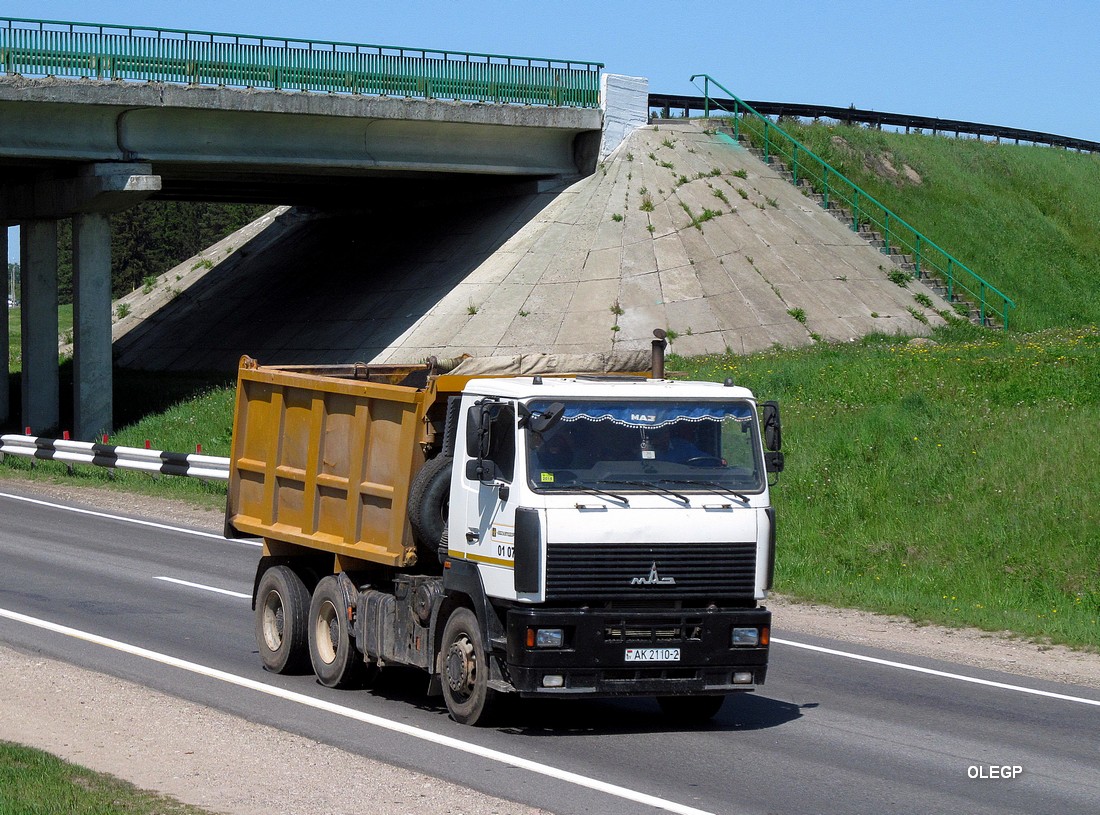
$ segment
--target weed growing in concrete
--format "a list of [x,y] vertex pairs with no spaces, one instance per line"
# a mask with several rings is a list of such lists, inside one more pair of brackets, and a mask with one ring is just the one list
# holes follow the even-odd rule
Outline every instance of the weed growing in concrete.
[[144,294],[148,295],[154,290],[157,280],[156,276],[146,276],[143,280],[143,286],[142,290]]
[[928,324],[928,320],[926,316],[923,312],[912,306],[907,306],[906,309],[917,321],[927,325]]
[[742,179],[747,179],[747,171],[743,168],[739,168],[734,170],[732,174],[736,177]]
[[914,300],[920,305],[926,308],[931,308],[933,304],[931,298],[927,294],[921,293],[914,294]]
[[[909,280],[909,275],[904,271],[899,269],[895,269],[888,272],[887,276],[890,281],[903,288],[906,288]],[[881,265],[879,268],[882,269]]]
[[525,317],[529,316],[530,312],[525,310],[520,310],[518,313],[520,317]]
[[208,258],[202,258],[192,265],[191,270],[194,271],[201,268],[204,269],[209,270],[213,268],[214,264],[212,260]]
[[737,192],[743,200],[748,200],[749,196],[747,192],[742,188],[737,188]]
[[617,299],[609,309],[611,313],[617,317],[624,314],[624,310],[621,306]]
[[652,224],[648,224],[646,228],[648,232],[652,233],[651,234],[655,232],[655,226]]
[[670,170],[674,170],[676,168],[672,162],[664,161],[659,162],[659,166]]
[[654,205],[652,199],[647,195],[643,195],[642,202],[639,207],[640,210],[644,212],[650,212],[654,211]]
[[800,323],[805,324],[806,320],[806,315],[804,309],[797,307],[788,309],[787,313],[794,319]]
[[713,195],[724,203],[729,207],[730,203],[729,200],[721,189],[713,189]]
[[616,222],[621,222],[624,220],[624,216],[619,213],[614,213],[611,217],[612,220]]
[[116,309],[117,318],[121,320],[128,316],[132,310],[129,303],[119,303]]
[[674,146],[674,142],[673,142],[667,138],[666,138],[662,140],[662,145],[669,148],[673,148]]
[[766,203],[774,208],[778,209],[779,207],[777,200],[773,197],[765,197]]
[[676,331],[670,328],[666,328],[666,338],[669,342],[673,342],[679,335]]
[[471,302],[467,307],[467,315],[476,315],[478,312],[478,307]]

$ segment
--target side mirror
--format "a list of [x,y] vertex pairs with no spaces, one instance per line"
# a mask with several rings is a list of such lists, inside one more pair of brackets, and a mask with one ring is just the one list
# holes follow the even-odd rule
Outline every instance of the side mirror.
[[767,401],[763,406],[763,427],[764,443],[767,450],[772,451],[779,451],[782,447],[782,438],[781,423],[778,403],[774,401]]
[[783,471],[784,467],[784,454],[780,451],[766,451],[764,454],[765,471],[769,473],[779,473]]
[[469,457],[476,458],[481,458],[483,454],[483,441],[486,429],[485,424],[486,412],[484,407],[480,405],[470,407],[467,414],[466,435],[466,452]]
[[475,481],[485,483],[493,482],[496,478],[496,467],[493,461],[485,459],[477,458],[466,461],[466,478],[471,482]]
[[542,434],[554,427],[562,418],[565,410],[564,403],[556,402],[549,405],[547,409],[536,415],[532,413],[528,420],[527,424],[528,428],[537,434]]

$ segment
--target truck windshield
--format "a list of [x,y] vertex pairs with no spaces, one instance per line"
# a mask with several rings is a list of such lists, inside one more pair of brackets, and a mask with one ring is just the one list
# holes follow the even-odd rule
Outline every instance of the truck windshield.
[[[755,407],[748,401],[618,402],[617,401],[566,401],[562,420],[542,434],[527,432],[526,446],[528,479],[536,491],[581,491],[594,489],[624,492],[662,488],[677,492],[712,492],[757,493],[766,487]],[[550,401],[535,401],[527,405],[534,414],[548,409]]]

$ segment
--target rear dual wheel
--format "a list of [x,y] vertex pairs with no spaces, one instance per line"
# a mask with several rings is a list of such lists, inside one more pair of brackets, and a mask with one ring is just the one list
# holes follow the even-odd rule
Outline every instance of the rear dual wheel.
[[304,673],[309,667],[307,620],[310,604],[310,595],[301,577],[285,564],[266,569],[257,586],[255,614],[255,632],[258,650],[265,670],[281,674]]
[[318,680],[327,687],[338,688],[362,687],[377,671],[376,665],[367,666],[354,642],[348,604],[338,578],[333,574],[319,580],[309,607],[308,634],[310,660]]

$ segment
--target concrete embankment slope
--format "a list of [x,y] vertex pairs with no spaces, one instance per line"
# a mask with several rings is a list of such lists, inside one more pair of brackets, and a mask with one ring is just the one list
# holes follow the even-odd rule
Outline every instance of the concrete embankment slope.
[[[279,217],[281,235],[223,272],[208,274],[115,344],[121,366],[160,369],[230,369],[243,352],[267,362],[419,361],[430,355],[511,355],[534,352],[599,353],[646,349],[656,326],[677,332],[671,349],[682,354],[747,353],[772,347],[847,340],[877,331],[921,334],[930,330],[911,311],[923,312],[933,326],[947,304],[918,282],[901,288],[886,277],[893,264],[746,150],[696,124],[667,122],[637,130],[591,176],[553,191],[465,200],[452,197],[340,216],[290,212]],[[929,296],[934,308],[922,308],[913,298],[919,292]]]

